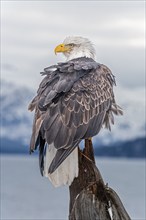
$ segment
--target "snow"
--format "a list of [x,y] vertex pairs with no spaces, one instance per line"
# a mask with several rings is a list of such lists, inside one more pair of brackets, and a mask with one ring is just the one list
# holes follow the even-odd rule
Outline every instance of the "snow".
[[[1,219],[6,220],[50,220],[54,220],[61,219],[63,220],[68,218],[68,210],[69,200],[68,187],[64,187],[56,188],[51,185],[47,178],[41,177],[38,167],[38,158],[33,156],[6,156],[2,155],[1,158]],[[117,192],[121,199],[125,207],[132,219],[137,220],[145,220],[145,215],[144,211],[145,209],[145,160],[133,160],[113,159],[101,158],[103,159],[96,158],[96,163],[101,172],[105,182]]]
[[99,140],[99,138],[102,143],[107,144],[115,142],[122,141],[135,140],[133,139],[144,137],[145,135],[146,118],[145,117],[145,88],[141,87],[142,88],[127,88],[120,86],[118,86],[114,88],[114,91],[117,104],[121,106],[124,112],[123,116],[116,116],[115,119],[115,124],[110,128],[112,128],[110,133],[108,130],[102,129],[98,135],[94,138],[95,142]]
[[28,111],[28,104],[32,98],[33,96],[33,92],[24,87],[19,87],[12,83],[8,81],[3,80],[1,84],[1,92],[0,96],[1,100],[1,113],[2,117],[1,128],[1,137],[3,137],[7,138],[7,137],[12,140],[22,140],[23,143],[26,140],[27,144],[28,143],[31,132],[33,114],[29,112]]

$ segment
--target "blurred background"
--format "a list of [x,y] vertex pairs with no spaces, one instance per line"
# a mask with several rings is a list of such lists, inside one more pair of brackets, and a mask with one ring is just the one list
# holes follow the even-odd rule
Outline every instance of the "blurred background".
[[[37,157],[28,155],[32,123],[33,117],[33,113],[28,112],[27,107],[29,103],[35,94],[42,78],[40,72],[46,67],[66,59],[60,54],[55,57],[54,48],[63,41],[66,36],[81,36],[89,38],[94,44],[97,54],[97,62],[107,65],[112,71],[116,78],[117,85],[114,89],[117,102],[124,110],[124,116],[115,118],[115,124],[112,128],[112,133],[103,129],[98,136],[94,138],[95,153],[97,157],[97,163],[105,179],[118,193],[122,199],[130,215],[135,219],[145,219],[144,213],[145,201],[144,195],[145,155],[145,127],[146,123],[145,116],[145,20],[144,1],[1,1],[1,8],[1,117],[1,168],[2,181],[1,188],[2,196],[1,215],[2,219],[67,219],[68,209],[68,196],[66,188],[54,189],[45,178],[41,179],[38,169],[38,164]],[[57,200],[59,198],[63,198],[64,202]]]

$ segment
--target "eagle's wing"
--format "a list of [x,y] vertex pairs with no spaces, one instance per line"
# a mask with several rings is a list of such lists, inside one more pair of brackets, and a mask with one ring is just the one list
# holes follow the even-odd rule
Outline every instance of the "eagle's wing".
[[39,143],[41,147],[40,151],[42,156],[45,142],[49,144],[53,143],[54,147],[57,149],[57,153],[50,166],[49,171],[51,173],[55,171],[55,170],[74,149],[79,144],[82,139],[88,138],[98,134],[103,124],[108,128],[110,128],[110,122],[114,124],[112,112],[116,114],[121,114],[122,112],[120,108],[115,103],[113,91],[113,85],[115,82],[114,78],[110,70],[105,66],[97,63],[93,60],[88,58],[78,58],[52,67],[56,69],[51,73],[51,67],[45,69],[46,76],[40,85],[37,95],[32,102],[29,107],[32,111],[35,107],[35,114],[32,137],[30,146],[30,150],[33,151]]

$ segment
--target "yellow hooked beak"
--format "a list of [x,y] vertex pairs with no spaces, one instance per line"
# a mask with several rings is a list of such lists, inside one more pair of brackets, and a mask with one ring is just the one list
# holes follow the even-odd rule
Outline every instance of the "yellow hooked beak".
[[63,52],[65,52],[69,51],[69,47],[68,47],[63,44],[61,44],[57,46],[54,50],[55,54]]

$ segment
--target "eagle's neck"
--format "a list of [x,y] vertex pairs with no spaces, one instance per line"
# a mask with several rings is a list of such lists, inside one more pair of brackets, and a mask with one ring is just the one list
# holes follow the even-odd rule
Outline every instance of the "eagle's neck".
[[86,57],[91,58],[95,60],[96,59],[95,52],[94,50],[86,48],[79,48],[78,50],[78,48],[68,53],[64,53],[64,54],[67,59],[67,61],[73,59],[81,57]]

